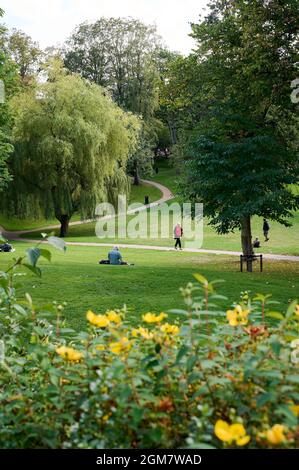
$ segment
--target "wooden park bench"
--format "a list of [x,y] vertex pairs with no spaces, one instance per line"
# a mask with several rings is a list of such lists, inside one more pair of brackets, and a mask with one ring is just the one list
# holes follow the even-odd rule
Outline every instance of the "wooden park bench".
[[246,263],[247,271],[252,271],[252,262],[256,261],[259,259],[260,272],[264,271],[263,270],[263,256],[262,254],[256,255],[257,254],[254,254],[250,255],[240,255],[240,271],[243,272],[243,263]]

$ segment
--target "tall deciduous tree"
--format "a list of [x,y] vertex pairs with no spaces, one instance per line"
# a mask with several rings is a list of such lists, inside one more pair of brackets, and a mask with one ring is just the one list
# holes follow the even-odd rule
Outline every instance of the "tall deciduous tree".
[[138,172],[145,174],[152,162],[153,150],[158,140],[157,129],[157,121],[155,114],[159,104],[158,98],[160,77],[158,64],[161,47],[161,42],[155,27],[146,25],[136,19],[112,18],[102,18],[94,23],[84,23],[79,25],[65,45],[64,55],[66,67],[73,72],[77,72],[83,77],[108,89],[116,103],[125,110],[142,117],[144,125],[140,137],[139,147],[132,157],[128,166],[130,171],[134,168],[134,183],[139,184]]
[[298,182],[298,161],[292,140],[296,135],[294,131],[296,124],[296,107],[290,99],[290,84],[297,74],[299,21],[297,0],[269,0],[213,0],[210,4],[210,14],[199,23],[193,25],[193,37],[198,41],[197,59],[205,85],[205,95],[201,93],[201,99],[206,105],[204,114],[189,135],[184,151],[189,160],[186,166],[186,183],[184,189],[185,194],[189,193],[196,200],[204,202],[205,212],[219,232],[225,233],[240,227],[244,255],[252,256],[251,217],[257,215],[275,220],[289,226],[289,218],[299,205],[298,197],[291,192],[288,185]]
[[61,236],[66,236],[70,219],[75,212],[80,212],[83,217],[92,217],[97,203],[115,197],[117,192],[126,193],[128,186],[125,170],[128,156],[136,144],[139,122],[135,117],[122,111],[99,86],[87,82],[77,75],[67,75],[56,62],[47,70],[48,82],[37,86],[34,90],[30,88],[13,99],[12,105],[15,113],[14,140],[16,149],[14,157],[12,171],[15,180],[5,195],[5,204],[11,213],[20,216],[36,216],[41,213],[46,217],[55,216],[61,223]]
[[108,18],[102,18],[94,23],[83,23],[78,26],[66,44],[65,49],[65,64],[68,69],[110,90],[114,99],[118,105],[131,112],[142,115],[145,120],[152,116],[157,106],[157,94],[158,76],[153,60],[160,44],[160,39],[156,32],[155,27],[148,26],[136,19]]
[[1,41],[6,54],[17,64],[22,83],[27,84],[31,82],[39,67],[40,62],[42,58],[42,53],[37,42],[32,40],[32,38],[22,31],[17,29],[13,29],[3,36]]
[[[8,100],[10,97],[16,90],[18,86],[18,81],[16,67],[2,49],[0,52],[0,192],[4,189],[11,178],[8,170],[7,161],[13,150],[10,140],[10,131],[12,123],[8,107]],[[6,29],[0,24],[0,38],[6,34]],[[0,17],[2,17],[4,13],[0,7]]]
[[[13,148],[11,144],[7,141],[7,137],[1,129],[0,130],[0,192],[4,189],[9,181],[11,181],[11,177],[9,173],[7,162],[8,159],[13,150]],[[1,104],[0,107],[1,109]]]
[[138,144],[135,150],[131,155],[127,163],[127,168],[128,174],[133,175],[133,185],[140,185],[140,175],[151,175],[153,166],[153,162],[154,158],[153,153],[153,148],[154,144],[152,142],[145,123],[143,122],[139,133]]

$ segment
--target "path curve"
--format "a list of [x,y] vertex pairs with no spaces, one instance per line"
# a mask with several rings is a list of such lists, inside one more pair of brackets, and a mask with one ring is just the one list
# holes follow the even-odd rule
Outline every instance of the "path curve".
[[[161,184],[154,181],[141,179],[141,182],[151,186],[155,187],[161,191],[162,197],[158,200],[146,205],[142,205],[139,211],[143,211],[157,206],[170,200],[174,198],[174,196],[168,188]],[[60,224],[43,227],[33,229],[13,231],[9,231],[4,228],[0,226],[0,230],[7,239],[12,240],[20,240],[25,241],[20,236],[27,233],[41,232],[55,229],[60,228]],[[89,223],[95,222],[95,219],[87,219],[71,222],[70,221],[69,226],[74,226]],[[126,214],[133,214],[137,211],[136,210],[129,210]],[[107,216],[102,219],[109,219],[114,216]]]
[[[35,229],[19,231],[8,231],[0,226],[0,233],[2,232],[5,237],[10,240],[34,243],[40,242],[40,240],[20,238],[22,234],[29,233],[38,232],[60,228],[60,225],[54,225]],[[168,188],[159,183],[148,180],[142,180],[143,183],[151,185],[157,188],[162,192],[162,196],[160,199],[142,207],[142,211],[157,206],[174,198],[174,196]],[[239,257],[242,253],[237,251],[201,249],[192,248],[184,248],[182,252],[220,255],[237,256]],[[119,248],[138,249],[160,251],[170,252],[171,251],[176,251],[173,247],[169,247],[150,245],[128,244],[118,244]],[[268,254],[263,254],[263,258],[271,260],[282,261],[299,262],[299,256],[290,255]],[[114,245],[116,244],[92,242],[66,242],[67,245],[74,246],[110,247],[116,246]],[[94,219],[90,219],[83,221],[76,221],[69,224],[71,226],[83,224],[90,222],[94,222]],[[131,214],[135,212],[135,210],[131,210],[126,213]],[[109,218],[112,216],[108,216],[104,218]],[[47,243],[45,240],[41,243]]]

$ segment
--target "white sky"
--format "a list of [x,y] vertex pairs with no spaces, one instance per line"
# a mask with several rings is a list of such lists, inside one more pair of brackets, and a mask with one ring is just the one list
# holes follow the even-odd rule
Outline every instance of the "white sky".
[[162,36],[166,44],[173,50],[187,53],[193,48],[193,40],[187,35],[190,31],[190,22],[198,21],[200,13],[207,4],[209,0],[0,0],[0,5],[5,11],[4,21],[8,27],[15,27],[26,32],[43,47],[56,45],[63,42],[70,34],[76,25],[86,20],[94,21],[102,16],[111,17],[132,17],[137,18],[148,24],[157,24],[158,33]]

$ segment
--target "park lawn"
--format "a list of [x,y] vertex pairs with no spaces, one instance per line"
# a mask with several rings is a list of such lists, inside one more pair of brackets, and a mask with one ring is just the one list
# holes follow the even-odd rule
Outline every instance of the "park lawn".
[[[270,221],[270,241],[265,244],[262,231],[262,218],[254,217],[252,221],[252,232],[253,238],[259,237],[261,241],[262,247],[256,250],[257,253],[267,253],[291,255],[299,255],[299,212],[297,212],[291,220],[292,228],[285,227],[275,222]],[[148,219],[148,236],[143,236],[139,238],[125,238],[117,237],[100,239],[95,236],[95,222],[79,225],[71,226],[66,241],[111,243],[126,244],[134,244],[168,246],[173,246],[173,227],[176,222],[170,216],[169,223],[169,236],[161,238],[160,227],[157,231],[157,237],[150,236],[150,227],[156,229],[156,223],[151,223]],[[208,220],[204,218],[203,244],[199,248],[215,250],[241,251],[240,232],[237,230],[233,233],[222,235],[217,234],[215,230],[208,224]],[[152,175],[151,179],[165,185],[175,194],[176,188],[176,179],[178,176],[167,159],[159,159],[157,165],[160,173]],[[156,188],[144,185],[142,186],[132,186],[132,190],[130,199],[130,203],[137,202],[144,202],[144,196],[148,195],[151,202],[160,198],[162,193]],[[58,221],[3,221],[0,214],[0,225],[12,230],[31,229],[48,225],[56,224]],[[26,234],[24,238],[33,238],[32,234]],[[73,216],[72,221],[79,220],[79,216]],[[167,204],[171,204],[177,200],[173,199]],[[34,238],[39,238],[39,234],[35,233]],[[132,220],[134,216],[129,216],[128,221]],[[298,187],[294,187],[294,192],[298,191]]]
[[145,201],[145,196],[149,196],[149,202],[151,203],[158,200],[162,197],[162,192],[157,188],[145,183],[140,184],[142,185],[137,186],[133,185],[131,186],[131,190],[129,202],[130,204],[137,203],[144,203]]
[[[263,219],[258,217],[253,217],[252,222],[252,235],[254,240],[257,236],[261,242],[261,248],[254,250],[258,253],[267,253],[293,255],[299,255],[299,213],[298,211],[290,221],[292,223],[292,227],[286,227],[276,222],[270,221],[269,220],[270,228],[269,236],[270,238],[269,242],[264,242],[263,229]],[[232,233],[225,235],[218,235],[212,227],[205,220],[204,229],[204,239],[203,248],[207,249],[236,250],[241,250],[240,233],[237,229],[234,233]]]
[[165,158],[159,158],[155,165],[159,170],[158,174],[154,173],[150,179],[163,185],[170,189],[174,195],[176,194],[177,180],[179,176],[169,160]]
[[[53,254],[52,263],[41,260],[42,278],[38,278],[30,273],[18,279],[23,285],[21,293],[30,292],[36,304],[44,304],[55,300],[68,303],[65,313],[68,325],[76,329],[86,328],[85,313],[89,308],[100,314],[111,308],[121,308],[125,303],[129,309],[128,319],[134,326],[140,322],[141,315],[149,311],[157,312],[184,307],[179,291],[180,287],[193,280],[192,274],[198,272],[210,279],[222,279],[226,282],[217,287],[218,293],[227,296],[227,301],[222,300],[219,305],[225,309],[239,299],[240,291],[249,290],[255,293],[273,294],[274,299],[280,302],[277,310],[284,311],[291,300],[299,297],[299,263],[266,261],[264,273],[239,273],[238,257],[196,254],[181,252],[166,252],[126,249],[122,251],[125,258],[136,266],[112,266],[98,265],[98,260],[107,257],[107,249],[94,247],[68,246],[66,253],[49,248]],[[29,244],[15,242],[16,253],[0,253],[0,270],[5,268],[14,256],[22,255]],[[171,314],[169,319],[174,320],[176,316]]]
[[[270,241],[265,244],[262,230],[263,220],[258,217],[254,217],[252,221],[252,232],[253,238],[259,237],[261,242],[261,248],[256,250],[257,253],[267,253],[291,255],[299,255],[299,212],[297,212],[291,220],[292,227],[285,227],[275,222],[270,221]],[[169,236],[165,237],[161,237],[161,231],[159,226],[157,229],[157,238],[150,235],[151,228],[156,229],[158,223],[150,221],[148,213],[147,232],[147,236],[128,238],[115,237],[111,238],[97,238],[95,234],[96,223],[94,222],[70,227],[67,241],[86,242],[98,242],[105,243],[153,245],[164,246],[173,246],[173,227],[177,221],[170,217],[166,224],[169,225]],[[209,225],[209,221],[205,217],[203,232],[203,244],[197,248],[216,250],[241,251],[240,233],[237,229],[234,233],[224,235],[220,235]],[[158,163],[159,173],[152,176],[153,181],[159,182],[172,190],[174,195],[176,188],[176,176],[175,169],[171,167],[168,160],[164,159],[159,159]],[[132,187],[131,202],[143,202],[147,189],[143,187]],[[168,202],[168,205],[178,201],[174,199]],[[128,222],[132,221],[133,216],[128,216]],[[25,238],[32,238],[32,234],[27,234]],[[154,200],[149,191],[150,201]],[[151,188],[153,192],[157,188]],[[38,238],[37,233],[34,238]]]
[[[30,230],[34,230],[40,227],[44,227],[52,225],[56,225],[59,223],[57,219],[48,219],[40,218],[36,219],[32,218],[28,219],[8,218],[5,214],[0,214],[0,226],[9,231]],[[79,216],[76,220],[80,220]]]
[[[293,255],[299,255],[299,212],[294,217],[292,227],[285,227],[275,222],[270,222],[270,241],[265,243],[262,231],[262,218],[254,217],[252,223],[252,233],[254,238],[258,236],[261,242],[261,248],[256,250],[257,253],[267,253]],[[169,236],[166,238],[161,238],[161,234],[160,227],[156,228],[158,236],[155,238],[150,236],[150,229],[158,227],[156,222],[150,223],[150,217],[148,212],[148,237],[144,236],[140,238],[125,238],[115,237],[97,238],[95,231],[96,223],[94,222],[70,227],[67,241],[86,242],[93,242],[127,244],[135,244],[150,245],[169,246],[173,245],[173,228],[175,222],[170,215],[169,222],[166,222],[166,227],[169,223]],[[240,232],[237,230],[233,233],[222,235],[217,234],[213,228],[207,224],[209,220],[205,219],[203,233],[203,245],[197,247],[207,249],[218,250],[241,251]],[[128,223],[134,219],[134,216],[128,216]],[[32,234],[25,234],[26,238],[32,238]],[[34,238],[39,237],[35,233]]]

